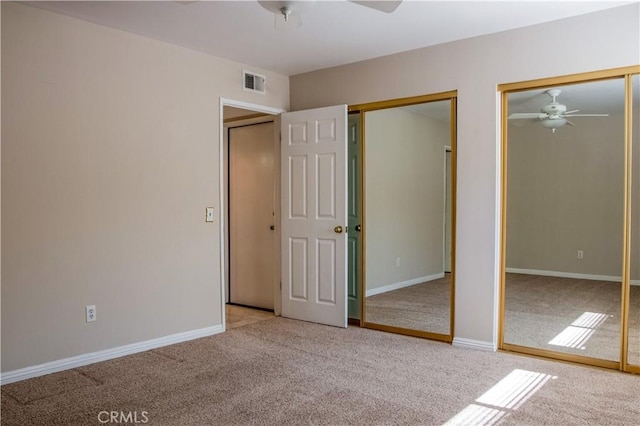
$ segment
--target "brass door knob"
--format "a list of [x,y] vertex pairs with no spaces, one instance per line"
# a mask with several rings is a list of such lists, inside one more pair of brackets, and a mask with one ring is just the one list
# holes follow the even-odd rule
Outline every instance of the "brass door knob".
[[334,228],[334,232],[339,234],[343,232],[343,227],[341,226],[337,226]]
[[359,232],[361,231],[361,225],[356,225],[355,228],[356,231]]

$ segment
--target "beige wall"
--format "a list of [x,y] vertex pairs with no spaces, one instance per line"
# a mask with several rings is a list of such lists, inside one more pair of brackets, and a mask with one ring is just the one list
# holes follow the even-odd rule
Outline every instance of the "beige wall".
[[[289,106],[288,77],[256,69],[268,79],[268,95],[252,94],[241,89],[242,65],[142,37],[17,4],[2,1],[2,229],[2,372],[73,356],[221,324],[220,244],[219,225],[219,97],[285,109]],[[96,304],[98,321],[86,324],[84,309],[88,304]],[[216,223],[208,224],[204,221],[205,206],[215,206]]]
[[[576,119],[576,127],[566,126],[552,134],[550,130],[535,123],[521,127],[510,126],[508,155],[507,238],[507,268],[513,268],[616,277],[622,276],[622,255],[624,184],[624,115],[618,114],[606,118]],[[577,250],[584,251],[584,259],[577,259]],[[623,90],[620,94],[624,98]]]
[[[396,108],[367,112],[365,118],[365,160],[366,180],[365,184],[366,238],[366,290],[370,290],[419,278],[443,273],[444,197],[444,146],[450,145],[449,124]],[[400,266],[396,265],[396,258],[400,258]]]
[[458,89],[457,215],[456,292],[455,340],[472,344],[495,345],[497,341],[498,263],[499,193],[499,97],[496,91],[497,84],[640,64],[640,58],[640,5],[634,4],[600,12],[437,46],[291,77],[291,98],[292,110],[345,103],[352,104],[453,90]]

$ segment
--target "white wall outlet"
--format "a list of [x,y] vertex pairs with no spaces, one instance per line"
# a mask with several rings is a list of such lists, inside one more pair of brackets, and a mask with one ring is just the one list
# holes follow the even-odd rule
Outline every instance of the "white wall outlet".
[[577,253],[577,259],[583,259],[584,255],[584,252],[582,250],[578,250]]
[[212,207],[206,207],[206,216],[205,221],[208,222],[214,222],[214,208]]
[[400,257],[397,257],[396,260],[396,267],[400,267]]
[[97,320],[97,315],[96,306],[94,305],[87,305],[86,308],[86,322],[93,322]]

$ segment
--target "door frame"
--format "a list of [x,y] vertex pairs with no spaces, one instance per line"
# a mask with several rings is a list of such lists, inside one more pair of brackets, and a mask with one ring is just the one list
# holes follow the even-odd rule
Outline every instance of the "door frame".
[[[280,114],[287,111],[280,108],[265,106],[221,97],[219,101],[219,122],[218,165],[219,171],[218,206],[220,253],[219,259],[220,277],[220,299],[221,321],[222,327],[226,331],[226,317],[227,289],[229,284],[227,243],[229,235],[227,217],[229,207],[226,188],[228,183],[227,178],[228,163],[227,152],[227,127],[224,122],[224,107],[228,106],[243,109],[254,112],[266,114],[273,117],[264,117],[248,119],[245,124],[251,122],[256,123],[261,120],[268,121],[274,121],[274,132],[279,133]],[[274,222],[278,227],[280,223],[280,185],[279,181],[280,161],[280,149],[279,138],[274,134],[274,150],[275,195],[275,215]],[[278,259],[274,273],[274,313],[280,316],[281,306],[279,283],[280,269],[280,263]],[[280,249],[279,231],[274,239],[274,249],[279,257]]]
[[[640,73],[640,65],[624,67],[517,82],[498,84],[497,90],[500,101],[500,204],[500,240],[498,304],[498,350],[543,357],[563,361],[577,363],[635,373],[640,373],[640,366],[628,364],[629,294],[630,287],[631,241],[631,197],[632,165],[631,161],[632,133],[632,104],[631,77]],[[541,89],[555,86],[596,82],[611,79],[623,79],[625,85],[624,164],[624,207],[621,276],[620,355],[618,361],[590,357],[552,350],[528,347],[505,342],[506,290],[507,223],[508,147],[508,97],[510,93],[535,89]]]
[[[361,273],[360,287],[361,301],[361,312],[360,327],[373,329],[452,343],[455,335],[456,263],[456,249],[457,183],[457,110],[458,90],[450,91],[368,103],[349,105],[349,113],[360,112],[361,138],[361,188],[361,199],[360,203],[362,228],[361,241],[362,249],[360,269]],[[451,254],[450,315],[450,325],[448,334],[444,334],[414,330],[367,322],[366,315],[366,285],[367,281],[366,270],[367,255],[366,251],[367,233],[367,223],[366,199],[367,195],[364,187],[366,182],[367,171],[366,166],[366,112],[443,100],[450,100],[450,132],[451,142],[447,146],[451,148],[452,155],[451,176],[451,186],[452,190],[451,199],[451,234]]]

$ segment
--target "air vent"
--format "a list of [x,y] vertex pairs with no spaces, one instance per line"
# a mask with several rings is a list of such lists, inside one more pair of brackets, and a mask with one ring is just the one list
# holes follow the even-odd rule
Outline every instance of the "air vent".
[[266,79],[264,76],[243,70],[243,86],[244,90],[262,94],[265,94],[266,84]]

